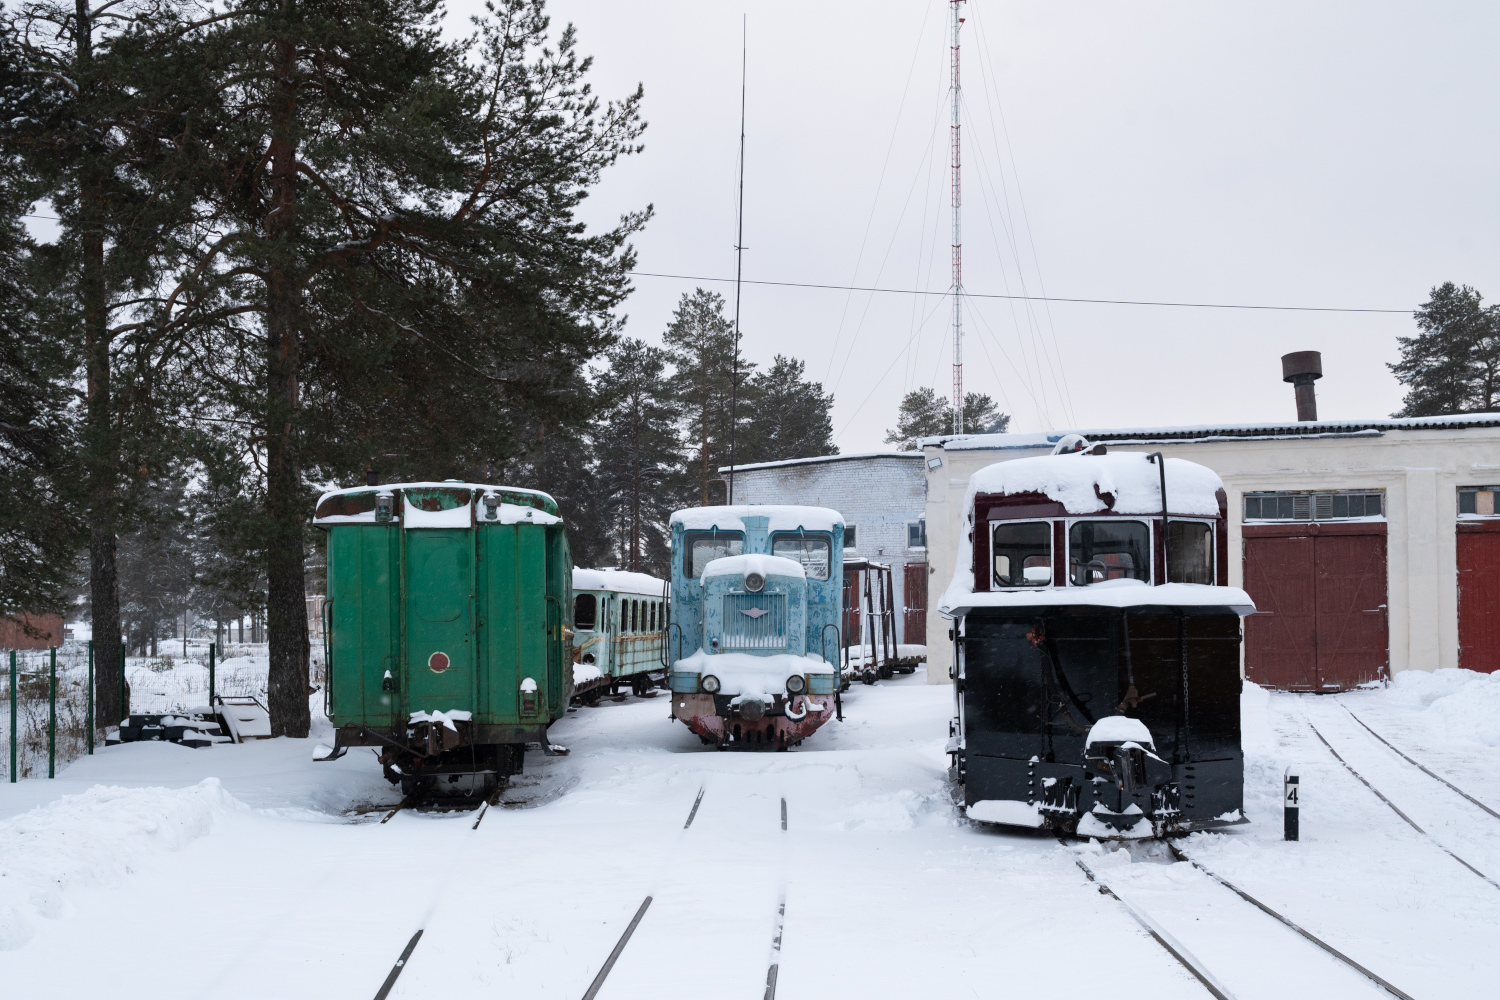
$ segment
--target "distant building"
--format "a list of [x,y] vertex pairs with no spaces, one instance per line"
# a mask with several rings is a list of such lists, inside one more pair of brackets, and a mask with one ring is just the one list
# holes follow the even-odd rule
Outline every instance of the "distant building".
[[[741,466],[734,471],[734,501],[738,504],[796,504],[827,507],[839,511],[845,519],[845,560],[860,558],[891,565],[898,642],[921,643],[926,632],[928,567],[925,524],[925,493],[927,484],[921,452],[888,451],[798,459]],[[718,470],[727,477],[729,466]]]
[[[16,616],[16,621],[0,616],[0,650],[40,650],[62,645],[64,641],[64,623],[61,615],[32,615],[22,614]],[[22,623],[40,631],[40,635],[35,637],[27,635]]]
[[[1500,413],[1448,417],[1078,430],[1086,438],[1115,450],[1154,452],[1199,463],[1217,472],[1225,485],[1228,519],[1228,583],[1247,590],[1259,611],[1245,621],[1243,660],[1246,677],[1263,685],[1292,690],[1338,690],[1404,670],[1459,666],[1489,672],[1500,665]],[[959,548],[973,544],[963,520],[969,477],[980,468],[1005,460],[1047,454],[1065,432],[933,438],[924,441],[928,554],[933,571],[928,620],[929,682],[946,684],[952,653],[948,622],[936,612],[941,594],[951,581]]]

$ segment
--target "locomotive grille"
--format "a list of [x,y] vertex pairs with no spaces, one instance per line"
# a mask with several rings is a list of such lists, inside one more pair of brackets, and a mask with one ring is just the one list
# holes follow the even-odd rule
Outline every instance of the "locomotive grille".
[[783,649],[788,645],[787,632],[787,594],[761,593],[757,594],[726,594],[723,599],[723,613],[724,631],[722,646],[726,649]]

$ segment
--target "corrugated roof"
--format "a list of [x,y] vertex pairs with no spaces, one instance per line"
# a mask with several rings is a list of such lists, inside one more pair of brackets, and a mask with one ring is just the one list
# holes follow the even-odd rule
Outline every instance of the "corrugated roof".
[[1158,441],[1207,441],[1229,439],[1317,438],[1377,435],[1390,431],[1443,430],[1483,427],[1500,427],[1500,412],[1426,417],[1296,422],[1078,429],[1039,432],[929,437],[918,442],[920,446],[939,446],[949,450],[996,450],[1050,447],[1067,433],[1078,433],[1091,441],[1116,443]]
[[[743,465],[732,467],[736,473],[754,470],[798,465],[878,458],[891,458],[920,460],[924,457],[920,451],[877,451],[873,452],[856,453],[793,459]],[[730,465],[718,468],[719,473],[728,473],[731,469]]]

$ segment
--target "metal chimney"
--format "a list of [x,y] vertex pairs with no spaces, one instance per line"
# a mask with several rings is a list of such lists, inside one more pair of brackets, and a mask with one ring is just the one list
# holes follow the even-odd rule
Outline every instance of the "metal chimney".
[[1290,352],[1282,357],[1283,381],[1292,383],[1295,387],[1298,422],[1318,420],[1314,382],[1322,377],[1321,354],[1317,351]]

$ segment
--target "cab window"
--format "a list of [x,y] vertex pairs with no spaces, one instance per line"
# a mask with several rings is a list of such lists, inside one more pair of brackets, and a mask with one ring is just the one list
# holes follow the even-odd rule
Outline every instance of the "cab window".
[[828,580],[831,568],[831,541],[823,536],[789,533],[772,535],[772,555],[791,559],[801,564],[809,579]]
[[1168,565],[1170,582],[1213,585],[1213,528],[1207,522],[1169,521],[1168,535],[1169,547]]
[[597,603],[596,596],[591,594],[580,594],[575,597],[574,621],[575,628],[591,630],[595,627],[597,619]]
[[739,532],[686,532],[684,538],[684,559],[683,572],[686,577],[696,579],[700,577],[705,566],[714,559],[743,553],[743,535]]
[[1069,566],[1070,582],[1077,587],[1121,579],[1131,579],[1150,582],[1150,530],[1144,522],[1120,519],[1077,521],[1069,529]]
[[1052,584],[1052,526],[1050,522],[999,522],[992,529],[993,582],[996,587],[1042,587]]

